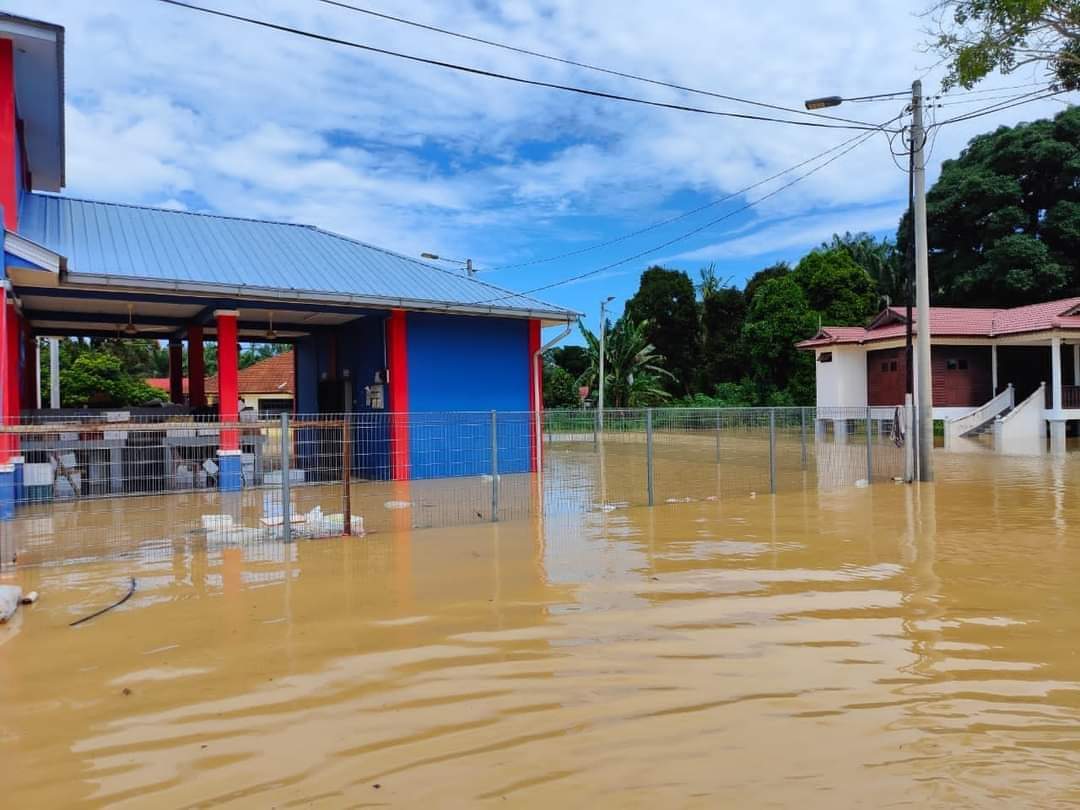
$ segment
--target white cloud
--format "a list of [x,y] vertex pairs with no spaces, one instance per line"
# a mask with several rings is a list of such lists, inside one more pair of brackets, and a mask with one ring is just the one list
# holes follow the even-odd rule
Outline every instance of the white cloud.
[[[38,0],[9,0],[9,10],[67,25],[68,192],[130,202],[185,204],[190,193],[222,213],[307,222],[410,253],[426,249],[490,259],[555,252],[672,214],[674,194],[722,196],[838,143],[853,133],[710,117],[604,101],[464,75],[137,0],[55,0],[45,12]],[[760,3],[671,0],[658,4],[569,0],[396,0],[379,8],[432,24],[683,84],[798,107],[804,97],[904,89],[931,59],[919,51],[922,1],[906,5],[884,0]],[[688,251],[684,256],[747,255],[769,244],[796,246],[817,242],[824,230],[854,230],[898,217],[906,197],[906,178],[892,164],[882,135],[760,206],[754,216],[779,222],[720,245]],[[792,118],[797,116],[627,81],[412,29],[311,2],[215,0],[211,5],[357,41],[548,81],[600,88],[665,101]],[[1057,112],[1061,105],[1045,102],[944,129],[936,145],[930,174],[973,134],[995,125]],[[845,105],[829,113],[878,122],[900,111],[900,103]],[[598,266],[641,248],[622,245],[596,253]],[[556,262],[520,286],[569,274]],[[809,210],[836,213],[791,219]]]
[[[674,256],[671,260],[716,261],[726,259],[758,256],[797,249],[801,251],[827,241],[835,233],[867,231],[871,233],[894,230],[898,223],[898,216],[892,205],[884,205],[786,218],[781,220],[766,220],[754,224],[752,233],[715,243]],[[745,233],[747,227],[738,230]]]

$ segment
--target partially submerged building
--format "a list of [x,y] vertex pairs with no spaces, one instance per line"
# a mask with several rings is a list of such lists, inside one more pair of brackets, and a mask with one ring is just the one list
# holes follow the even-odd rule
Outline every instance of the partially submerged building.
[[[576,313],[363,242],[306,225],[159,209],[59,196],[65,181],[64,91],[64,29],[56,25],[0,13],[0,200],[4,231],[4,276],[0,299],[0,410],[5,426],[47,415],[34,411],[38,336],[136,337],[168,341],[172,363],[171,392],[176,403],[184,399],[181,362],[186,341],[188,362],[187,399],[192,410],[207,407],[203,367],[203,341],[216,341],[218,349],[218,420],[230,424],[238,419],[238,342],[278,340],[294,345],[295,409],[304,414],[351,412],[360,417],[435,411],[527,413],[541,406],[541,329],[574,322]],[[356,470],[363,476],[402,478],[485,472],[485,454],[463,457],[450,449],[476,428],[461,420],[460,435],[434,432],[418,420],[373,417]],[[4,435],[0,444],[0,513],[9,516],[21,457],[18,436]],[[237,431],[222,430],[218,449],[222,488],[240,487]],[[529,440],[514,445],[499,461],[506,471],[526,471],[536,466],[537,436],[530,431]]]
[[[1006,452],[1038,452],[1050,437],[1050,446],[1056,453],[1065,451],[1067,430],[1080,422],[1080,298],[1071,298],[1012,308],[931,307],[929,321],[931,348],[934,418],[945,421],[947,442],[992,430],[996,448]],[[889,412],[905,403],[908,373],[905,345],[908,325],[905,308],[891,307],[881,312],[867,327],[824,327],[811,339],[798,346],[815,354],[817,403],[819,410],[868,407]],[[915,309],[913,328],[916,341],[923,335],[923,321]]]

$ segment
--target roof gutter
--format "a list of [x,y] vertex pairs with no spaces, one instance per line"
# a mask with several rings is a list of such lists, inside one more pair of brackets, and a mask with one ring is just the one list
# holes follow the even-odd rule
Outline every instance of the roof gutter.
[[396,297],[365,296],[348,293],[329,293],[307,290],[296,290],[203,282],[168,281],[110,275],[87,274],[68,272],[63,286],[67,288],[80,287],[88,289],[122,289],[136,291],[165,291],[190,295],[205,295],[211,297],[230,297],[255,303],[276,300],[308,302],[314,305],[330,303],[365,308],[396,308],[418,311],[431,311],[473,315],[495,315],[505,317],[538,319],[571,325],[581,314],[568,310],[553,310],[504,307],[429,301]]

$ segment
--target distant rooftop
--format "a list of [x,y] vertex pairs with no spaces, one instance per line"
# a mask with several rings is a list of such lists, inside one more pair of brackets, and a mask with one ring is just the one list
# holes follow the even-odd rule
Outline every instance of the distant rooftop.
[[[992,337],[1055,330],[1080,330],[1080,296],[1013,308],[997,308],[930,307],[930,328],[932,337]],[[890,307],[882,312],[866,327],[849,327],[823,326],[814,338],[799,343],[797,347],[807,349],[832,345],[859,344],[903,338],[907,330],[906,307]],[[914,330],[917,334],[920,320],[917,308],[912,311]]]

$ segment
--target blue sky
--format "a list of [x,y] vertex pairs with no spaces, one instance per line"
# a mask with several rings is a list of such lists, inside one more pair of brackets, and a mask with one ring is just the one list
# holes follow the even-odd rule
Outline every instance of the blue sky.
[[[8,0],[8,10],[66,25],[68,195],[310,223],[414,256],[424,251],[471,259],[485,270],[578,251],[715,200],[844,141],[854,133],[710,117],[612,102],[460,74],[310,41],[144,0]],[[760,4],[687,0],[636,3],[568,0],[370,0],[370,7],[451,29],[672,82],[792,106],[819,94],[857,95],[905,89],[917,75],[936,93],[941,71],[920,47],[927,38],[923,3],[830,0]],[[584,312],[595,327],[599,300],[614,294],[616,314],[649,263],[697,271],[710,263],[737,283],[777,259],[796,260],[812,246],[844,230],[893,234],[906,197],[906,176],[893,165],[884,137],[879,135],[805,181],[696,235],[609,271],[539,293],[537,297]],[[758,113],[754,108],[606,76],[401,26],[307,0],[204,0],[207,5],[383,47],[538,79],[717,109]],[[743,205],[790,177],[666,227],[566,259],[483,273],[486,281],[526,291],[643,252]],[[942,129],[931,156],[930,176],[975,133],[1062,110],[1061,101],[1043,101]],[[848,104],[833,113],[880,122],[900,112],[901,103]],[[935,111],[940,118],[979,107],[969,95]],[[1029,72],[991,80],[985,87],[1018,85],[1039,78]]]

